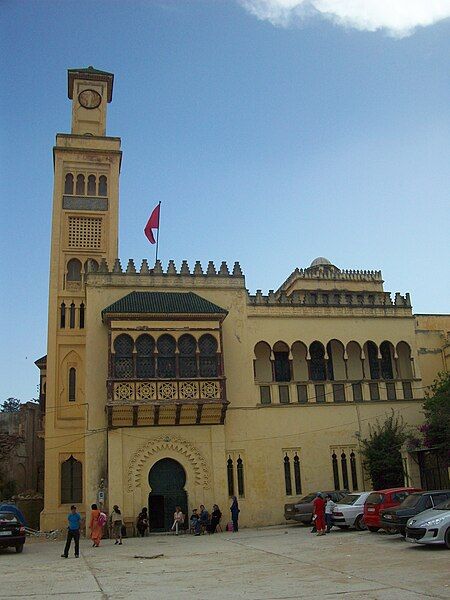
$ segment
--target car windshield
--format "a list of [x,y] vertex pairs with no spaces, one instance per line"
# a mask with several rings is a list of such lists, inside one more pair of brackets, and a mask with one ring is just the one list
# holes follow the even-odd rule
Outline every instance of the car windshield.
[[378,493],[371,493],[368,497],[366,501],[367,504],[381,504],[384,498],[384,494]]
[[416,506],[420,501],[423,495],[419,494],[411,494],[404,499],[400,506],[402,508],[411,508]]
[[341,499],[336,503],[339,504],[352,505],[359,499],[360,495],[354,494],[347,494]]
[[316,494],[310,494],[302,498],[299,502],[300,503],[308,503],[313,501],[316,496]]
[[16,517],[13,513],[5,512],[0,512],[0,522],[7,523],[17,523],[18,521]]
[[435,510],[450,510],[450,499],[440,504],[432,509]]

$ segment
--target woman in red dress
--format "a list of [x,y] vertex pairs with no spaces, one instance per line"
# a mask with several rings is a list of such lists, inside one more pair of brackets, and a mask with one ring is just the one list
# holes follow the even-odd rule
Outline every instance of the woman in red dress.
[[315,519],[315,524],[317,531],[317,535],[325,535],[326,524],[325,523],[325,502],[320,492],[319,492],[313,502],[314,511]]

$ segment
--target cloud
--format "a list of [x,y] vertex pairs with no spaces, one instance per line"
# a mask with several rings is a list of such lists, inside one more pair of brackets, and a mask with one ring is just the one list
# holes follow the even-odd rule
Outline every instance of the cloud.
[[329,20],[338,25],[365,31],[372,31],[383,30],[393,37],[405,37],[412,34],[417,27],[424,27],[450,17],[450,0],[237,0],[241,5],[249,12],[261,20],[267,20],[276,26],[287,27],[296,25],[315,15]]

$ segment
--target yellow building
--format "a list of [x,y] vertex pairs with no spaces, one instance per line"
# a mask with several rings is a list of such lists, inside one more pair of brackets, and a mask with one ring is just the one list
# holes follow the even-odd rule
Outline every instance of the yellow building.
[[[120,138],[106,136],[106,111],[113,94],[113,74],[89,68],[68,70],[69,97],[72,101],[72,133],[57,135],[54,150],[54,182],[46,384],[45,463],[45,506],[40,524],[45,529],[64,526],[69,506],[75,502],[84,513],[96,501],[107,509],[118,503],[127,522],[133,522],[142,507],[149,506],[153,529],[167,528],[175,502],[185,509],[218,503],[227,518],[230,495],[238,495],[243,526],[283,522],[283,505],[310,491],[335,488],[366,489],[358,442],[367,435],[369,426],[395,408],[411,426],[420,424],[424,389],[441,369],[449,367],[449,316],[413,316],[409,296],[384,292],[381,271],[341,270],[324,258],[315,259],[308,268],[296,269],[276,292],[249,294],[238,262],[229,270],[226,264],[167,265],[129,262],[122,266],[117,258],[120,156]],[[418,473],[407,474],[412,483]]]

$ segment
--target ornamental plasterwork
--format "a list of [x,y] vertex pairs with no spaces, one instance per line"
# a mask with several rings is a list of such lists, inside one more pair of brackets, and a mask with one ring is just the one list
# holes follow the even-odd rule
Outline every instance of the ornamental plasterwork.
[[195,476],[195,484],[201,486],[205,489],[209,489],[209,474],[207,465],[205,459],[195,447],[189,442],[180,438],[169,436],[162,436],[151,440],[145,444],[134,453],[130,460],[128,467],[128,491],[131,492],[136,488],[140,487],[140,482],[142,470],[148,458],[154,454],[163,450],[172,450],[181,454],[189,460]]

